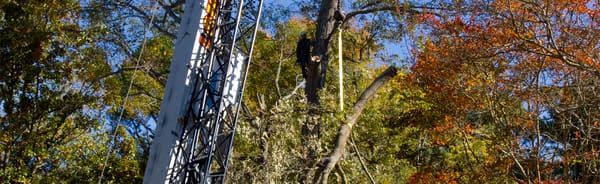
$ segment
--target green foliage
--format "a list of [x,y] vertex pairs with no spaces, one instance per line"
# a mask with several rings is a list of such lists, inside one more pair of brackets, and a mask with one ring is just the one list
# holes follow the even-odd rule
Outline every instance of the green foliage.
[[[143,170],[136,161],[137,151],[135,140],[129,136],[122,126],[117,133],[116,143],[109,144],[111,137],[103,133],[99,134],[88,133],[78,137],[78,139],[66,145],[57,147],[60,154],[60,167],[53,169],[43,181],[51,183],[59,182],[72,183],[92,183],[98,181],[102,169],[106,163],[103,179],[107,183],[138,183],[142,182],[142,177],[140,174]],[[108,149],[110,152],[110,156],[106,162]],[[110,149],[105,145],[113,145]]]
[[[3,1],[0,5],[0,74],[0,105],[0,162],[0,181],[13,183],[96,182],[107,152],[101,150],[107,143],[99,115],[101,106],[99,96],[104,85],[99,79],[110,70],[104,51],[95,47],[92,41],[96,30],[80,25],[81,8],[78,1]],[[135,146],[113,152],[112,170],[106,173],[126,176],[139,179],[139,169],[134,158],[125,155],[135,152]],[[132,139],[121,133],[123,141]],[[122,180],[113,176],[112,181]],[[122,146],[126,143],[116,143]]]
[[[325,88],[318,92],[323,105],[318,109],[307,107],[300,67],[295,65],[295,47],[301,31],[307,31],[310,38],[314,37],[316,18],[321,1],[297,1],[291,9],[271,5],[275,10],[266,11],[264,29],[258,33],[228,174],[229,183],[302,183],[307,171],[307,145],[315,143],[317,162],[333,149],[335,135],[354,102],[392,58],[381,54],[384,42],[411,39],[415,42],[413,63],[399,74],[372,99],[355,126],[344,156],[330,178],[330,182],[352,181],[358,183],[370,183],[365,171],[371,172],[376,183],[513,183],[518,180],[542,183],[557,178],[570,182],[592,183],[598,181],[598,147],[598,77],[597,58],[594,54],[598,11],[592,9],[596,4],[555,5],[521,6],[522,1],[490,1],[492,6],[477,6],[479,2],[447,1],[420,5],[409,1],[350,1],[342,7],[357,10],[383,10],[355,16],[343,24],[344,93],[346,110],[338,111],[337,40],[332,40]],[[83,2],[72,0],[6,0],[0,2],[0,139],[0,181],[7,183],[96,183],[102,170],[105,183],[140,183],[153,134],[153,119],[158,113],[173,53],[174,40],[184,1],[162,1],[157,10],[150,1],[121,1],[97,0]],[[309,143],[302,128],[308,121],[319,122],[320,133]],[[552,22],[534,20],[546,15],[531,16],[532,10],[546,6]],[[541,48],[552,44],[535,45],[537,39],[547,43],[553,36],[560,44],[554,48]],[[561,146],[549,148],[539,144],[523,148],[523,142],[533,145],[537,140]],[[534,155],[560,154],[561,162]],[[505,13],[518,13],[526,19],[506,19]],[[540,26],[550,26],[556,35],[546,34]],[[159,12],[150,29],[146,29],[154,12]],[[567,18],[562,10],[584,18]],[[539,26],[536,30],[518,26]],[[290,15],[298,9],[299,17]]]
[[[256,46],[255,60],[250,69],[252,74],[249,78],[244,101],[249,107],[245,118],[240,119],[234,145],[235,149],[227,181],[232,183],[243,182],[261,183],[274,182],[293,182],[302,181],[301,177],[305,174],[303,157],[307,154],[304,149],[305,143],[301,138],[303,125],[308,117],[302,88],[287,99],[282,98],[291,93],[294,88],[295,77],[300,75],[299,67],[294,65],[293,52],[300,30],[312,30],[301,25],[311,25],[298,19],[292,19],[284,25],[278,26],[274,36],[259,39]],[[417,126],[420,122],[413,121],[415,126],[399,129],[403,124],[395,120],[400,116],[418,112],[425,113],[433,107],[427,102],[420,99],[426,94],[421,91],[406,89],[407,83],[403,82],[407,75],[405,70],[389,87],[385,87],[380,94],[364,112],[355,131],[356,144],[370,171],[375,174],[375,178],[378,183],[395,183],[399,181],[408,181],[412,173],[416,172],[417,166],[412,161],[417,152],[419,142],[424,126]],[[368,46],[374,52],[382,47],[367,41],[369,37],[365,26],[347,30],[344,34],[345,56],[360,62],[346,62],[344,70],[346,105],[349,110],[362,91],[368,86],[380,69],[368,67],[374,61],[364,49]],[[332,143],[340,123],[339,115],[347,112],[337,112],[338,100],[337,67],[331,67],[326,87],[320,95],[323,100],[324,111],[319,119],[321,130],[318,158],[323,158],[333,147]],[[345,179],[365,184],[368,180],[359,162],[356,151],[349,150],[341,164]],[[280,80],[281,96],[272,88],[267,88],[263,86],[272,86],[282,50],[283,54]],[[336,178],[340,180],[339,170]],[[336,55],[331,61],[337,61]],[[259,175],[253,173],[264,173]],[[361,51],[364,56],[360,56]]]

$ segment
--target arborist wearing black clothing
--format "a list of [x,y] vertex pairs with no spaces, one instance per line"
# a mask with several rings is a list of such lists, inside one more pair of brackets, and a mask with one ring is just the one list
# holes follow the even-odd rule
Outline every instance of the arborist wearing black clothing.
[[301,39],[298,41],[296,49],[296,55],[297,59],[296,63],[301,66],[302,74],[302,75],[306,81],[307,79],[307,68],[309,63],[310,57],[310,45],[311,45],[310,41],[307,37],[307,33],[303,30],[301,33]]

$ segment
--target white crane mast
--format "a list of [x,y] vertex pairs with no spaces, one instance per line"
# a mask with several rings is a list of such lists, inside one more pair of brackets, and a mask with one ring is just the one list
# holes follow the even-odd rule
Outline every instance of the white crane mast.
[[[151,148],[143,183],[223,183],[226,175],[229,155],[231,151],[239,111],[239,107],[244,88],[255,37],[258,27],[263,0],[254,1],[234,0],[186,0],[185,9],[175,44],[175,50],[156,127],[156,134]],[[250,48],[245,51],[237,46],[243,42],[251,44]]]

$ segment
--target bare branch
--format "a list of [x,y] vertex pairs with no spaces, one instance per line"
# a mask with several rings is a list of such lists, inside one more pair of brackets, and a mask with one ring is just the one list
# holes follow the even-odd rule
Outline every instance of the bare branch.
[[352,143],[353,148],[357,155],[359,159],[359,161],[363,169],[366,173],[370,180],[372,184],[375,184],[373,177],[366,166],[366,165],[363,160],[358,149],[354,140],[351,134],[350,140]]
[[[138,13],[139,13],[139,17],[146,20],[149,23],[152,18],[153,17],[146,12],[138,7],[134,6],[133,4],[124,2],[120,0],[118,2],[118,3],[132,9],[134,11]],[[152,22],[152,26],[160,32],[173,39],[177,37],[176,36],[175,33],[172,33],[162,27],[156,22]]]
[[186,2],[183,0],[179,0],[170,5],[167,4],[161,0],[162,1],[158,1],[159,5],[164,9],[166,15],[168,15],[176,22],[180,22],[181,20],[181,18],[172,10],[176,7],[183,5]]
[[[349,20],[355,16],[369,14],[381,11],[388,11],[400,13],[407,13],[413,15],[419,14],[423,12],[421,11],[417,11],[417,9],[439,9],[437,8],[421,6],[410,6],[408,10],[402,7],[392,6],[381,6],[379,7],[375,7],[363,9],[361,9],[347,13],[345,21]],[[439,15],[434,13],[434,15],[440,16]]]

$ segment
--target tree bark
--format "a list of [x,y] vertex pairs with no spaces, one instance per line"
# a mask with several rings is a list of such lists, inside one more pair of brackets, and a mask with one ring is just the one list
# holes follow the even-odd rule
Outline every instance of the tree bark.
[[352,112],[346,119],[347,122],[341,126],[338,132],[336,142],[334,149],[328,158],[325,159],[321,165],[319,170],[320,172],[318,177],[315,177],[315,183],[323,184],[327,183],[328,176],[342,156],[345,151],[345,147],[350,135],[352,128],[356,123],[359,116],[362,112],[368,103],[379,89],[393,78],[397,73],[397,68],[391,66],[378,76],[373,82],[361,95],[353,107]]
[[300,179],[300,183],[310,183],[317,174],[314,168],[317,164],[319,159],[318,156],[321,151],[320,133],[321,131],[321,118],[316,111],[315,113],[309,113],[302,127],[302,132],[301,143],[303,147],[303,159],[302,157],[304,163],[303,174]]
[[306,88],[306,97],[309,104],[316,105],[320,105],[320,101],[318,95],[318,90],[324,86],[325,74],[328,64],[329,50],[328,52],[330,38],[333,33],[339,26],[341,22],[336,23],[336,19],[334,17],[335,13],[338,9],[339,0],[323,0],[320,6],[317,21],[317,26],[314,39],[312,55],[320,57],[320,61],[315,61],[309,62],[308,74]]
[[342,0],[323,0],[319,7],[316,30],[313,45],[312,56],[318,56],[321,60],[318,62],[309,62],[307,81],[305,90],[308,103],[319,106],[320,102],[318,95],[318,90],[324,87],[327,67],[328,67],[329,57],[329,53],[328,49],[330,40],[335,31],[339,27],[345,22],[359,15],[363,15],[383,11],[392,11],[398,14],[417,14],[422,13],[417,9],[431,9],[430,7],[422,6],[415,6],[411,5],[407,6],[400,6],[397,2],[393,5],[383,1],[376,1],[368,4],[356,10],[350,12],[345,15],[338,16],[336,20],[336,12],[338,11],[342,12],[341,8]]
[[336,22],[334,15],[338,7],[339,0],[323,0],[320,5],[317,21],[317,27],[314,36],[312,54],[313,58],[320,58],[317,60],[311,60],[309,63],[305,91],[308,104],[309,112],[302,128],[302,139],[305,155],[304,154],[305,167],[304,176],[301,177],[302,183],[308,183],[314,179],[317,174],[314,169],[318,159],[317,157],[320,147],[320,114],[319,110],[320,102],[318,95],[318,90],[324,86],[325,74],[328,63],[328,49],[331,36],[336,29],[340,24],[340,22]]

